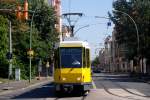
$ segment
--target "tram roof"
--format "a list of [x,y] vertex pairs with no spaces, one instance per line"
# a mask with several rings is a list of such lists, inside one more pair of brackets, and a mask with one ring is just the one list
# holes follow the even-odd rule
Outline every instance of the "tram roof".
[[59,46],[62,47],[83,47],[90,48],[88,42],[84,41],[78,41],[80,40],[76,41],[61,41]]

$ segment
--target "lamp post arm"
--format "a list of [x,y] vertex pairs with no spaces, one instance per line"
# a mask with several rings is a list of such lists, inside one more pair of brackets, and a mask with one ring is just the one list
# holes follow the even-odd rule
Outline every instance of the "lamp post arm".
[[100,18],[107,19],[111,19],[109,17],[105,17],[97,16],[93,16],[96,18]]
[[[98,23],[94,24],[89,24],[81,27],[77,29],[74,33],[74,35],[79,31],[84,28],[92,26],[99,24],[105,24],[103,23]],[[96,18],[102,18],[100,17],[96,16],[98,17]],[[107,19],[109,19],[108,17]]]
[[37,9],[37,7],[33,12],[31,20],[30,29],[30,50],[32,47],[32,29],[34,16]]
[[83,26],[78,29],[74,32],[74,35],[80,30],[84,28],[89,27],[91,25],[86,25],[84,26]]
[[137,55],[139,52],[139,34],[136,22],[134,20],[130,15],[124,12],[118,10],[114,10],[112,11],[120,12],[126,15],[131,19],[135,26],[137,35],[137,40],[138,44],[137,51]]

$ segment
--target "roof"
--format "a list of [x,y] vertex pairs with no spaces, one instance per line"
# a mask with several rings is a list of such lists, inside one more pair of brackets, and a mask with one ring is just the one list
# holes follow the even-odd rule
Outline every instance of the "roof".
[[88,42],[84,41],[78,41],[80,40],[76,41],[64,41],[60,42],[59,46],[62,47],[83,47],[90,48]]

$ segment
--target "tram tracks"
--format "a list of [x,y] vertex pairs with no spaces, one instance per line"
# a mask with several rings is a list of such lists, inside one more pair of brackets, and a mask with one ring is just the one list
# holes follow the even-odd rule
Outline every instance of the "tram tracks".
[[146,96],[142,95],[131,91],[125,88],[119,84],[117,83],[115,83],[116,85],[124,90],[129,93],[137,96],[150,98],[149,94],[148,96]]
[[[134,100],[142,100],[140,99],[134,98],[137,97],[146,98],[150,98],[149,94],[148,96],[147,96],[140,94],[134,92],[127,89],[118,83],[114,82],[111,82],[108,78],[107,82],[106,79],[104,83],[103,81],[99,82],[99,83],[107,93],[112,95],[115,96],[122,98],[124,98]],[[114,89],[108,86],[108,83],[112,85],[113,83],[113,86],[116,88]],[[118,90],[119,92],[119,90],[123,92],[123,94],[120,93],[119,95],[115,90]],[[126,95],[123,95],[124,94]]]

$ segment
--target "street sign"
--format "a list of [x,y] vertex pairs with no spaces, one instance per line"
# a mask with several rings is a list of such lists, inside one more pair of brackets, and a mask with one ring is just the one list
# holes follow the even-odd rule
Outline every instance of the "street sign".
[[111,22],[109,22],[108,21],[107,26],[111,26]]
[[32,57],[34,55],[34,51],[31,49],[27,51],[27,55],[30,57]]

